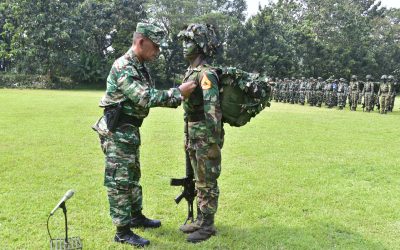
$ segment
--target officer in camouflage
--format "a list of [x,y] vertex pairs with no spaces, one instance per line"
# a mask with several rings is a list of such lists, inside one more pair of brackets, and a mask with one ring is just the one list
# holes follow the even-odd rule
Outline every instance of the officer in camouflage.
[[352,111],[356,111],[357,106],[358,102],[360,89],[360,84],[358,80],[357,82],[357,77],[356,75],[352,75],[351,77],[349,93],[349,102],[351,110]]
[[381,79],[382,81],[379,86],[379,90],[378,94],[380,102],[380,114],[386,114],[388,110],[388,106],[390,101],[390,94],[391,92],[390,85],[391,84],[387,83],[387,75],[382,75]]
[[372,80],[372,76],[371,75],[367,75],[366,78],[366,82],[364,83],[364,87],[362,92],[364,97],[362,104],[363,108],[364,111],[364,109],[368,112],[372,111],[374,107],[374,88],[375,88],[374,84]]
[[194,243],[206,240],[216,233],[214,225],[214,216],[217,211],[218,204],[219,190],[217,182],[221,169],[221,149],[223,142],[222,111],[220,105],[218,82],[218,77],[210,65],[207,64],[207,59],[215,54],[220,46],[220,42],[217,39],[213,26],[204,24],[190,24],[178,34],[178,37],[183,40],[183,49],[184,57],[190,64],[184,76],[184,81],[194,80],[196,83],[196,88],[187,100],[184,101],[183,106],[185,113],[186,133],[185,148],[188,152],[194,172],[195,178],[195,185],[197,193],[197,217],[195,222],[181,226],[180,230],[188,234],[187,241]]
[[194,82],[186,82],[178,88],[172,88],[168,90],[159,90],[155,88],[144,62],[154,60],[159,55],[159,47],[165,34],[163,30],[154,24],[144,23],[138,23],[134,34],[132,47],[121,57],[115,61],[108,76],[106,93],[102,98],[99,106],[104,108],[104,114],[92,128],[99,134],[102,151],[105,155],[105,173],[104,184],[107,188],[111,216],[113,224],[118,228],[113,241],[142,247],[151,243],[146,239],[142,238],[131,231],[130,227],[138,227],[153,228],[161,226],[161,221],[146,218],[142,213],[142,188],[139,182],[141,175],[139,156],[140,136],[139,129],[144,119],[149,113],[149,108],[159,106],[175,108],[181,104],[182,98],[187,97],[194,88]]
[[345,96],[346,98],[345,89],[345,80],[344,78],[340,78],[337,86],[337,104],[340,110],[342,110],[345,106],[346,103],[344,102],[346,101]]

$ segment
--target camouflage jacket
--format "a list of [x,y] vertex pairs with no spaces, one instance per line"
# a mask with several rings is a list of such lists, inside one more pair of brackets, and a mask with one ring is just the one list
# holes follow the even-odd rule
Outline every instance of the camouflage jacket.
[[183,106],[185,119],[188,123],[186,134],[187,138],[187,146],[193,148],[198,148],[205,145],[214,143],[221,144],[222,138],[222,113],[220,104],[218,82],[219,80],[217,75],[210,66],[205,64],[206,65],[201,65],[195,68],[188,68],[183,81],[195,80],[197,86],[190,96],[183,102]]
[[107,87],[106,92],[100,102],[99,106],[104,107],[123,102],[122,112],[140,119],[145,118],[149,113],[149,108],[154,107],[176,107],[180,105],[181,101],[180,89],[174,88],[167,90],[156,90],[147,69],[145,65],[138,60],[132,49],[129,49],[126,54],[115,61],[111,69],[107,79]]

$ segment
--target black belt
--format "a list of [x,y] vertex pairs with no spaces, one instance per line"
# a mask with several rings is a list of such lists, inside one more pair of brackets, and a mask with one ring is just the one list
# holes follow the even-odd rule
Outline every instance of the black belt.
[[121,113],[119,118],[118,121],[118,126],[120,126],[124,124],[128,124],[135,125],[133,126],[140,128],[142,124],[144,119],[140,119],[133,116],[127,115],[123,113]]

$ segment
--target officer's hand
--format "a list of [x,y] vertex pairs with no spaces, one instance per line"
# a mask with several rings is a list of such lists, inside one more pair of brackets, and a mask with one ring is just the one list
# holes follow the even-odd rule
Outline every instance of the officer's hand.
[[180,91],[182,96],[185,98],[186,98],[192,93],[196,86],[195,81],[188,81],[183,83],[178,87]]

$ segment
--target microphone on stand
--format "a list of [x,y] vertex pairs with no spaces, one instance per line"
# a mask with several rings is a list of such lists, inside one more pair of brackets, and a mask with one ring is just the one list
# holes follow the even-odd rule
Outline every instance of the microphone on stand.
[[58,208],[63,206],[64,203],[74,195],[74,190],[68,190],[63,197],[50,213],[50,216],[52,216]]

